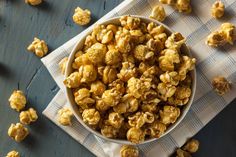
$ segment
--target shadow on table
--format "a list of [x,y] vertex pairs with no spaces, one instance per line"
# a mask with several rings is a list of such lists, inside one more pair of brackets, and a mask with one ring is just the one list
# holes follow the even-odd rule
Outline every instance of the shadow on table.
[[0,64],[0,78],[1,76],[5,77],[9,77],[11,75],[10,70],[8,67],[1,63]]

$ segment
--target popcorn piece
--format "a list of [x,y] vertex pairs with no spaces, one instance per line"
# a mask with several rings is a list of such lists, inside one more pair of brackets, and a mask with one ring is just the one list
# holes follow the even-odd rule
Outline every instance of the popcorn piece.
[[90,125],[94,125],[98,124],[98,123],[100,120],[100,115],[98,111],[95,110],[97,109],[92,108],[90,109],[85,109],[82,114],[83,120],[84,122],[89,124]]
[[48,52],[48,47],[45,41],[43,40],[41,40],[35,37],[33,42],[27,47],[27,50],[35,53],[38,57],[42,57],[46,55]]
[[176,9],[180,12],[187,13],[191,13],[192,9],[190,2],[190,0],[177,0],[175,5]]
[[93,63],[89,60],[88,54],[84,54],[82,53],[84,52],[80,51],[75,54],[79,54],[78,55],[75,59],[73,65],[72,65],[74,69],[78,69],[83,65],[89,65]]
[[177,119],[180,115],[180,109],[176,107],[170,106],[164,106],[163,110],[160,111],[161,122],[166,125],[173,123],[172,124],[177,120]]
[[179,51],[179,50],[183,44],[184,44],[186,40],[182,35],[181,33],[177,32],[172,34],[171,33],[171,37],[170,35],[165,42],[165,44],[166,48],[170,49],[174,49]]
[[80,81],[82,83],[89,83],[96,80],[97,76],[97,69],[92,64],[90,65],[84,65],[79,68],[80,77],[81,75],[82,77]]
[[42,0],[25,0],[25,3],[27,3],[33,6],[38,5],[42,3]]
[[133,41],[138,44],[141,43],[143,43],[145,41],[146,37],[140,29],[135,29],[137,30],[130,30],[130,32],[132,40]]
[[213,88],[218,94],[222,96],[223,95],[230,91],[231,86],[227,79],[226,78],[221,76],[216,76],[218,77],[213,78],[212,83]]
[[209,35],[208,36],[206,42],[207,45],[214,47],[222,46],[226,44],[227,43],[231,43],[229,44],[233,45],[235,38],[236,34],[235,31],[236,33],[235,26],[233,24],[229,23],[223,23],[218,31],[215,31],[213,32]]
[[118,79],[109,84],[109,88],[114,88],[119,92],[123,94],[124,94],[126,90],[125,85],[125,84],[122,80]]
[[116,138],[118,134],[118,129],[114,128],[114,127],[109,125],[105,125],[101,128],[101,132],[103,136],[110,138]]
[[19,116],[20,120],[21,123],[27,125],[31,123],[36,121],[38,118],[38,116],[36,112],[33,108],[30,108],[30,109],[26,111],[22,111]]
[[178,50],[166,49],[161,53],[164,53],[164,56],[159,57],[159,67],[164,71],[174,71],[174,63],[180,63],[180,60],[179,55],[177,51]]
[[73,17],[73,20],[76,24],[81,25],[85,25],[89,23],[91,19],[91,13],[90,11],[86,9],[84,10],[79,7],[78,6],[75,10]]
[[131,51],[131,35],[129,31],[125,29],[123,29],[118,31],[117,31],[115,35],[115,39],[117,44],[116,46],[118,50],[122,53],[127,53]]
[[177,87],[176,91],[173,97],[168,98],[168,102],[173,105],[177,105],[181,106],[187,104],[189,101],[189,97],[190,99],[191,93],[192,93],[190,88],[185,86],[180,86],[178,87]]
[[211,11],[211,15],[215,18],[221,18],[224,14],[225,7],[223,3],[224,2],[218,1],[216,1],[212,6]]
[[154,52],[148,50],[147,46],[143,45],[139,45],[135,47],[134,50],[134,56],[137,60],[142,61],[147,60],[154,57]]
[[145,131],[145,133],[151,137],[156,138],[160,138],[161,136],[162,135],[163,135],[167,128],[166,125],[158,121],[156,121],[154,122],[148,126],[148,127]]
[[153,114],[148,112],[143,113],[139,112],[138,112],[132,116],[128,117],[129,121],[128,122],[131,127],[141,128],[145,123],[153,123],[155,119]]
[[140,128],[133,127],[129,129],[127,133],[127,139],[133,143],[137,144],[143,142],[145,138],[145,134],[144,133]]
[[121,148],[120,153],[121,157],[139,157],[139,151],[137,147],[129,145],[123,145]]
[[66,67],[68,61],[68,57],[66,57],[62,59],[59,63],[59,67],[61,71],[61,72],[64,76],[65,73]]
[[194,153],[198,151],[199,147],[199,141],[194,139],[193,139],[189,141],[184,145],[183,150],[188,151],[190,153]]
[[9,152],[6,157],[20,157],[20,156],[19,152],[18,152],[14,150],[13,150]]
[[23,92],[19,90],[14,90],[9,99],[10,106],[13,110],[14,109],[19,112],[21,110],[25,107],[26,103],[26,98]]
[[149,23],[147,27],[148,33],[150,33],[151,36],[155,38],[157,36],[165,32],[165,29],[163,25],[161,25],[157,26],[155,23],[151,22],[152,23]]
[[117,129],[121,127],[123,123],[124,119],[119,113],[113,112],[109,114],[108,120],[109,124],[115,128],[117,128]]
[[122,16],[120,19],[120,21],[121,25],[125,27],[127,29],[133,30],[134,29],[138,28],[140,24],[140,18],[138,18],[130,16]]
[[106,88],[106,86],[100,81],[96,81],[92,83],[91,86],[90,93],[91,91],[94,95],[98,96],[101,96],[105,90]]
[[64,83],[66,87],[71,88],[76,88],[80,86],[82,77],[81,73],[80,73],[76,71],[72,73],[62,82]]
[[112,107],[117,105],[119,103],[121,96],[121,94],[117,91],[114,89],[110,89],[105,91],[104,92],[102,96],[102,100],[104,101],[104,103]]
[[105,63],[108,65],[115,65],[121,62],[122,58],[122,57],[119,51],[115,49],[111,49],[113,50],[110,50],[106,53],[105,58]]
[[58,122],[62,125],[67,126],[71,126],[72,125],[71,120],[71,119],[73,115],[73,114],[69,108],[65,107],[63,108],[61,108],[58,112]]
[[159,96],[159,98],[163,100],[163,101],[167,101],[166,100],[174,95],[176,91],[176,87],[174,86],[170,86],[164,83],[159,83],[157,87],[158,92]]
[[164,42],[160,41],[162,40],[156,39],[155,40],[151,38],[152,39],[148,40],[147,45],[148,49],[152,51],[160,53],[158,52],[161,52],[164,48]]
[[161,22],[165,20],[166,16],[165,10],[163,6],[159,5],[156,5],[153,9],[150,16],[149,17],[159,21]]
[[26,138],[26,137],[29,133],[28,129],[24,127],[21,123],[17,123],[15,124],[11,124],[10,128],[8,130],[8,135],[17,142],[20,142]]
[[110,107],[110,105],[106,103],[105,104],[103,100],[99,100],[97,101],[96,102],[96,109],[100,111],[105,111],[109,109]]
[[107,84],[111,83],[115,80],[117,79],[117,70],[114,68],[110,66],[106,66],[103,71],[102,75],[102,79],[105,84]]
[[90,91],[86,88],[82,88],[80,89],[76,92],[74,94],[76,104],[79,106],[83,109],[89,109],[87,108],[91,107],[91,105],[95,103],[95,100],[91,98],[90,97]]
[[176,154],[178,155],[175,157],[192,157],[190,153],[181,149],[177,149]]
[[196,63],[196,59],[195,58],[191,58],[187,56],[183,56],[182,59],[183,61],[180,66],[178,70],[180,79],[180,81],[183,81],[185,79],[188,72],[194,69]]
[[134,64],[129,62],[123,62],[122,65],[122,67],[119,74],[117,74],[118,78],[122,80],[123,81],[127,82],[130,78],[138,76],[137,75],[137,69],[136,69]]
[[180,78],[177,72],[173,71],[174,72],[167,72],[161,75],[160,74],[160,79],[163,83],[168,84],[175,86],[177,86],[179,83]]
[[107,50],[106,46],[100,43],[96,43],[90,47],[87,51],[87,55],[89,60],[96,65],[99,65],[103,63],[104,61],[104,60]]

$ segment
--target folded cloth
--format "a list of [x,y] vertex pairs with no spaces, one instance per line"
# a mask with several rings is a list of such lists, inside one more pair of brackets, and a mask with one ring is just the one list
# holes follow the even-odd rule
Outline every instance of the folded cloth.
[[[197,88],[195,98],[192,107],[182,122],[172,131],[169,134],[155,142],[139,146],[140,150],[141,156],[152,157],[166,157],[173,153],[176,147],[180,147],[184,144],[186,140],[194,135],[202,128],[236,97],[236,88],[233,84],[231,92],[222,97],[217,95],[213,90],[211,85],[211,81],[214,76],[221,75],[225,76],[228,80],[232,80],[236,78],[236,47],[234,46],[227,45],[219,49],[212,48],[204,44],[208,34],[219,26],[220,26],[221,22],[230,22],[236,24],[236,18],[234,15],[236,11],[236,0],[225,0],[226,14],[220,21],[213,19],[210,15],[210,9],[213,1],[207,0],[194,0],[192,2],[193,12],[189,15],[179,13],[169,6],[165,6],[167,17],[164,23],[174,30],[182,33],[187,39],[187,44],[193,54],[197,59]],[[61,59],[69,55],[74,45],[87,30],[84,31],[42,59],[42,61],[60,88],[61,89],[43,112],[43,114],[93,153],[97,156],[102,157],[108,156],[111,157],[118,157],[119,153],[120,145],[103,140],[91,134],[75,119],[73,119],[73,126],[60,126],[57,121],[57,110],[68,105],[64,92],[63,80],[64,78],[59,69],[58,64]],[[148,16],[152,9],[152,7],[159,3],[158,0],[125,0],[119,5],[98,21],[101,21],[111,17],[128,14]]]

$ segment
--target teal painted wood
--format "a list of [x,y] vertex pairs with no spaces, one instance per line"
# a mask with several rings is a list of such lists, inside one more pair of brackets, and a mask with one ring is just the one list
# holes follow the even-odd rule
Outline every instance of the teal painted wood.
[[[38,58],[26,50],[27,45],[32,41],[35,36],[45,40],[49,44],[50,52],[62,44],[86,28],[75,25],[71,19],[75,7],[79,6],[90,9],[93,13],[92,22],[96,21],[100,17],[120,3],[123,0],[107,0],[105,10],[104,7],[104,0],[48,0],[38,7],[33,7],[25,4],[23,0],[0,0],[0,157],[4,156],[8,152],[13,149],[19,151],[23,157],[43,157],[47,156],[54,157],[90,157],[94,156],[85,148],[70,137],[41,114],[43,110],[58,91],[58,88],[41,62]],[[199,157],[222,157],[223,155],[229,157],[236,157],[236,151],[235,147],[236,143],[236,116],[234,116],[236,109],[236,100],[230,105],[224,111],[196,136],[202,144],[200,150],[196,155]],[[7,130],[11,123],[15,123],[19,121],[19,114],[11,109],[8,104],[8,99],[12,91],[18,87],[18,84],[20,89],[24,91],[27,95],[28,102],[27,107],[33,107],[39,112],[39,119],[36,123],[29,126],[30,131],[30,135],[26,140],[21,143],[16,143],[7,136]]]

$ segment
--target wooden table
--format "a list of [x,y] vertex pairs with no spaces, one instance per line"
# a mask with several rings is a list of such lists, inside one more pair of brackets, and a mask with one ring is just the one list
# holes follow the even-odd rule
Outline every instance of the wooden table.
[[[78,26],[72,22],[72,17],[75,6],[79,6],[90,9],[93,13],[92,22],[96,21],[100,17],[120,3],[123,0],[107,0],[104,8],[104,0],[48,0],[38,7],[33,7],[24,3],[24,0],[0,0],[0,157],[4,156],[9,151],[14,149],[20,152],[23,157],[74,157],[78,156],[85,157],[89,157],[93,156],[88,150],[74,140],[41,114],[43,110],[58,91],[58,87],[52,79],[48,72],[37,57],[26,50],[27,45],[32,41],[35,36],[45,40],[49,45],[50,52],[86,28]],[[234,101],[219,115],[195,136],[201,141],[200,150],[195,156],[202,157],[220,157],[224,156],[229,157],[236,157],[236,118],[235,114],[236,110],[236,101]],[[8,99],[13,90],[19,88],[26,93],[28,101],[27,107],[33,107],[39,112],[39,120],[34,124],[30,125],[30,136],[24,141],[20,143],[15,142],[7,136],[7,130],[11,123],[15,123],[19,121],[19,114],[10,108],[8,103]]]

